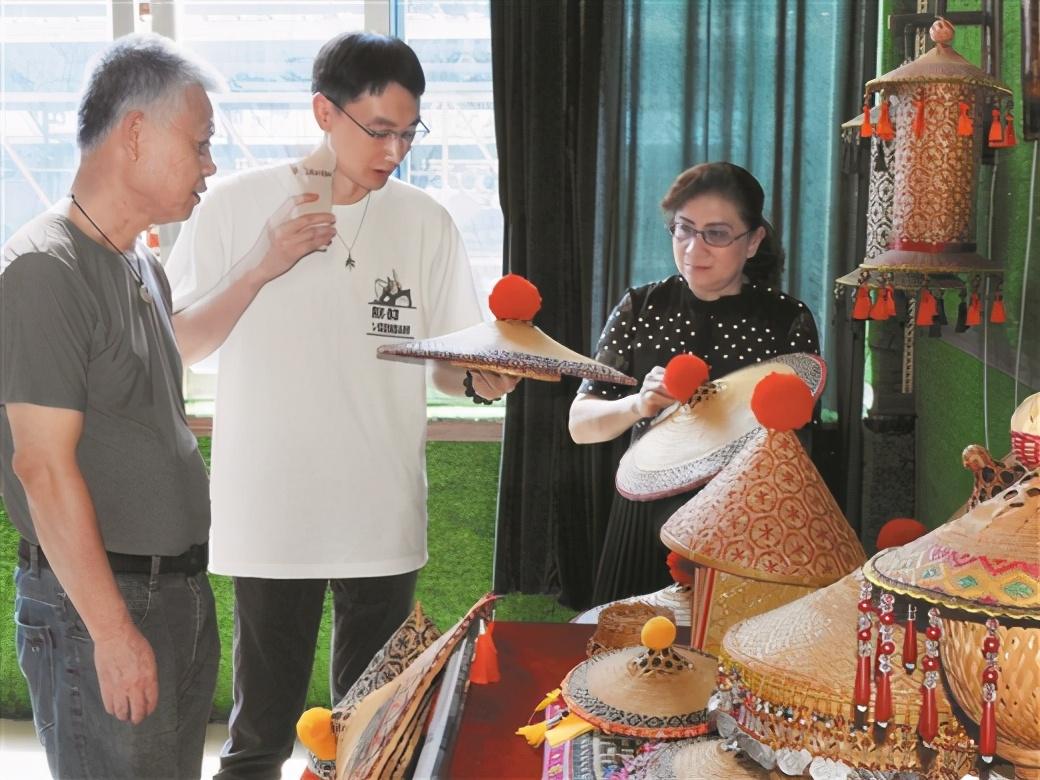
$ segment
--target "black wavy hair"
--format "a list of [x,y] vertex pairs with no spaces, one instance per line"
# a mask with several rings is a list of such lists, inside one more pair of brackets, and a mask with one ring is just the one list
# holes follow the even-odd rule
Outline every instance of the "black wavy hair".
[[321,93],[341,107],[368,93],[380,95],[390,83],[397,83],[406,89],[418,100],[425,91],[426,82],[422,67],[414,51],[401,39],[365,32],[351,32],[338,35],[323,45],[315,59],[312,72],[311,94]]

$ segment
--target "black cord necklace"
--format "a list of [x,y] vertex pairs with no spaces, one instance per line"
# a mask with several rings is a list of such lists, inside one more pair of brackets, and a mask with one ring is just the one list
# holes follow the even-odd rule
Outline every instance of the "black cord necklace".
[[145,303],[150,304],[153,302],[153,297],[144,282],[140,267],[138,257],[138,266],[136,269],[127,255],[115,245],[113,241],[108,237],[87,213],[78,201],[73,193],[69,193],[72,202],[83,216],[115,251],[125,262],[131,274],[137,283],[140,297]]

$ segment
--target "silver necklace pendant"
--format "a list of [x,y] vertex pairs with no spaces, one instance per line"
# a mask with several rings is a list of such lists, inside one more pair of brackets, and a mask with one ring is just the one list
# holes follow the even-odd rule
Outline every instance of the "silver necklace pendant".
[[145,285],[142,283],[139,287],[139,294],[142,300],[147,304],[153,303],[153,297]]
[[352,254],[348,250],[348,256],[345,262],[345,267],[352,270],[356,265],[356,261],[352,258]]

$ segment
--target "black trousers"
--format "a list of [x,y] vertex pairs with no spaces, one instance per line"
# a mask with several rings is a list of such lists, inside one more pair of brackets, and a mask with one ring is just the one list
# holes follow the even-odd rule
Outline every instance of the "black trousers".
[[229,738],[221,752],[221,767],[216,780],[279,780],[283,762],[291,756],[295,738],[295,725],[305,707],[326,590],[330,587],[333,599],[333,628],[330,677],[333,704],[340,700],[380,648],[407,617],[412,607],[418,571],[399,575],[335,580],[288,580],[253,578],[233,578],[235,591],[233,671],[233,705],[229,725]]

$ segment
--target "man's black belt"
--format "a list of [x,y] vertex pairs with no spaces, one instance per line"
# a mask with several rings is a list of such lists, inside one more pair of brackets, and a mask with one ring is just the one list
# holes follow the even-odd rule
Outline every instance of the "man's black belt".
[[[208,562],[208,543],[194,545],[185,552],[176,556],[157,556],[159,561],[158,574],[183,574],[192,576],[206,569]],[[153,556],[128,554],[106,551],[112,571],[117,574],[152,574]],[[31,559],[32,548],[36,546],[37,560],[40,567],[50,568],[42,549],[22,538],[19,543],[18,554],[22,561],[28,564]]]

